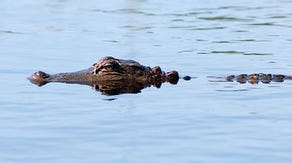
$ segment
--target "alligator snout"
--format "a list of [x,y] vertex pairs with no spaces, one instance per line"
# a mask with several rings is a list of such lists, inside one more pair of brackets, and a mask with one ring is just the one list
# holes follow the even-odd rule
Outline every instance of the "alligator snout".
[[28,76],[28,80],[30,80],[30,82],[39,86],[46,85],[44,84],[48,83],[48,80],[47,80],[50,76],[50,75],[42,71],[38,71],[34,73],[29,77]]

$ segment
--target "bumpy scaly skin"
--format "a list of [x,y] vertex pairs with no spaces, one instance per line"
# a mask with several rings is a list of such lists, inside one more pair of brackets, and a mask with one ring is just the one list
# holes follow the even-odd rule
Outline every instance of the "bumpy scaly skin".
[[258,84],[260,82],[264,83],[277,82],[282,82],[287,79],[287,80],[291,80],[292,78],[292,76],[289,76],[277,74],[269,74],[259,73],[256,73],[252,74],[242,74],[235,76],[237,75],[231,75],[226,77],[226,80],[230,82],[236,81],[243,84],[248,82],[252,84]]
[[97,62],[98,63],[93,64],[93,74],[98,76],[100,81],[105,80],[105,81],[120,80],[131,80],[136,81],[142,83],[146,85],[155,85],[156,87],[160,87],[161,83],[168,82],[175,84],[177,83],[179,79],[178,72],[176,71],[171,71],[167,73],[163,72],[159,66],[152,68],[145,66],[144,66],[137,62],[132,60],[126,60],[118,59],[111,57],[105,57],[101,59]]
[[118,59],[111,57],[105,57],[101,59],[91,67],[87,69],[75,72],[67,73],[62,73],[51,75],[41,71],[36,72],[28,78],[33,84],[40,86],[44,85],[50,82],[57,82],[77,84],[83,84],[92,86],[96,89],[106,94],[110,94],[131,93],[135,93],[140,92],[140,90],[146,87],[153,85],[159,88],[163,82],[168,82],[175,85],[178,82],[179,78],[177,71],[163,72],[159,66],[152,68],[142,65],[135,61],[131,60],[126,60]]

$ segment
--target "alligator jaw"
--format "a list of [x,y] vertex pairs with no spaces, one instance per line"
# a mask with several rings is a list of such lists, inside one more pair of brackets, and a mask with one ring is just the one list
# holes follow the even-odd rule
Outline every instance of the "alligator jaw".
[[52,75],[46,73],[42,71],[38,71],[32,74],[28,79],[30,82],[39,86],[42,86],[50,82],[70,83],[75,84],[93,85],[96,81],[97,76],[92,73],[92,68],[88,68],[90,69],[87,69],[75,72],[65,73],[60,73]]

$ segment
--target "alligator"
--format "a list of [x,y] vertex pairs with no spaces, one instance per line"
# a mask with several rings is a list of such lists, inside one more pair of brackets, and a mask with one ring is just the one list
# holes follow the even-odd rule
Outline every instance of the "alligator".
[[[42,71],[38,71],[34,73],[28,78],[31,83],[41,86],[51,82],[56,82],[76,84],[80,84],[92,86],[95,90],[99,91],[106,95],[114,95],[126,93],[139,93],[143,89],[147,87],[154,86],[160,88],[163,83],[167,82],[171,84],[177,84],[180,78],[177,71],[163,72],[159,66],[152,67],[144,66],[137,62],[133,60],[127,60],[119,59],[112,57],[108,56],[108,57],[101,58],[98,62],[94,63],[90,68],[83,70],[74,72],[66,73],[60,73],[51,75]],[[292,76],[273,74],[255,73],[248,75],[249,74],[232,75],[225,77],[212,77],[218,79],[224,79],[221,81],[232,82],[236,81],[241,84],[246,83],[256,84],[260,82],[264,83],[277,82],[282,82],[286,79],[292,80]],[[190,80],[195,77],[185,76],[181,78],[185,80]]]

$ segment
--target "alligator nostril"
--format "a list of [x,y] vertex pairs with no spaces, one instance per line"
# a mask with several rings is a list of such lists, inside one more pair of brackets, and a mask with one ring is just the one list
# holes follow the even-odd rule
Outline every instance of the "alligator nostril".
[[47,79],[48,77],[49,79],[50,75],[42,71],[39,71],[34,73],[28,78],[30,81],[30,82],[39,86],[41,86],[47,83],[48,82]]
[[48,74],[42,71],[39,71],[35,73],[35,75],[41,78],[48,78],[50,76]]

